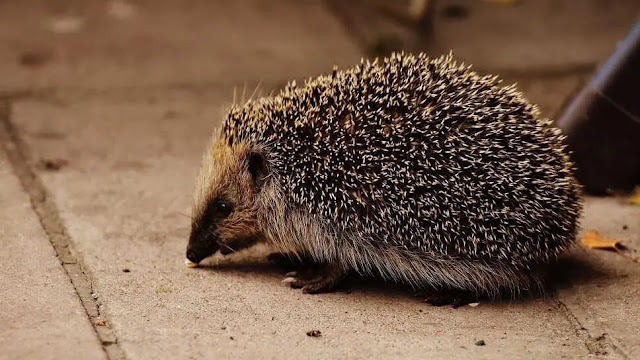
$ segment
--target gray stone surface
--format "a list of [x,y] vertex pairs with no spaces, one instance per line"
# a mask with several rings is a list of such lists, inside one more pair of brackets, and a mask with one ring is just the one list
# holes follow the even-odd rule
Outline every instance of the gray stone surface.
[[71,357],[89,359],[104,359],[105,355],[73,287],[59,261],[31,206],[28,196],[24,193],[5,156],[4,152],[0,150],[0,225],[0,243],[2,247],[0,254],[0,325],[0,359],[58,359]]
[[640,206],[629,204],[625,197],[610,197],[608,198],[588,198],[585,205],[585,211],[582,223],[583,233],[589,230],[597,230],[603,236],[619,240],[629,250],[624,252],[627,256],[623,256],[616,252],[593,250],[577,249],[572,256],[572,261],[565,267],[569,272],[568,286],[559,292],[559,298],[571,311],[584,327],[588,329],[595,338],[604,335],[624,354],[630,359],[640,358],[640,337],[638,333],[640,322]]
[[[543,74],[580,70],[587,71],[610,55],[618,42],[628,33],[640,14],[640,3],[636,0],[619,0],[614,2],[599,0],[524,0],[510,1],[437,0],[434,21],[434,31],[428,38],[419,38],[413,30],[415,26],[406,15],[408,1],[354,0],[347,2],[336,0],[327,0],[335,14],[345,25],[364,51],[376,53],[381,50],[409,49],[413,51],[424,51],[434,56],[451,51],[480,70],[498,73]],[[380,7],[395,10],[390,12],[378,11]]]
[[[228,90],[237,85],[240,93],[245,83],[251,86],[260,81],[267,83],[283,80],[281,70],[286,68],[289,76],[306,77],[321,71],[330,71],[334,61],[345,65],[359,59],[360,54],[343,33],[337,21],[326,11],[321,1],[274,0],[270,1],[227,0],[221,1],[193,0],[145,0],[127,3],[133,5],[131,15],[123,18],[111,15],[113,4],[124,1],[91,1],[75,0],[60,2],[41,0],[14,0],[0,2],[0,91],[7,91],[67,87],[95,88],[156,86],[195,87],[201,85],[224,84]],[[59,33],[51,29],[61,22],[65,24],[81,23],[76,31]]]
[[[633,0],[621,0],[614,3],[600,0],[553,0],[515,1],[512,6],[490,1],[467,1],[441,0],[439,5],[440,11],[437,18],[435,44],[431,45],[432,51],[447,51],[452,48],[458,55],[482,69],[498,72],[515,72],[531,73],[582,68],[598,64],[609,56],[615,48],[617,42],[625,36],[640,14],[640,2]],[[444,14],[445,7],[456,4],[466,6],[469,12],[468,17],[461,19],[447,18]]]
[[[356,282],[346,291],[315,296],[304,295],[279,283],[283,275],[263,261],[266,249],[237,254],[228,259],[211,259],[204,268],[186,269],[182,263],[189,229],[190,198],[202,149],[236,92],[248,96],[261,80],[263,93],[281,86],[285,81],[329,71],[334,63],[351,65],[361,53],[338,20],[329,13],[321,1],[266,1],[145,0],[137,1],[0,1],[0,95],[13,102],[13,119],[33,168],[53,197],[70,236],[73,248],[94,286],[100,310],[128,359],[183,358],[510,358],[637,358],[640,354],[636,333],[639,322],[639,265],[615,253],[577,248],[557,266],[559,297],[488,304],[457,309],[431,307],[414,298],[410,290],[373,281]],[[600,61],[624,32],[635,4],[625,0],[598,18],[591,15],[606,2],[522,2],[522,6],[495,11],[474,10],[467,20],[437,27],[479,68],[499,68],[506,71],[505,83],[514,83],[551,118],[588,73],[582,63]],[[104,356],[84,311],[64,274],[8,164],[0,160],[0,185],[2,242],[0,287],[0,324],[16,324],[0,330],[0,357],[61,358],[69,348],[82,359]],[[640,212],[618,198],[588,198],[582,227],[619,239],[632,250],[640,250]],[[553,12],[548,28],[538,31],[539,22],[517,24]],[[321,338],[306,337],[306,330],[322,330]],[[62,165],[58,170],[42,166],[44,160]],[[486,30],[506,41],[493,43]],[[527,33],[531,42],[515,42]],[[575,26],[563,32],[564,21]],[[474,344],[480,338],[487,343],[481,347]],[[68,33],[52,33],[53,26]],[[583,40],[583,33],[598,33]]]

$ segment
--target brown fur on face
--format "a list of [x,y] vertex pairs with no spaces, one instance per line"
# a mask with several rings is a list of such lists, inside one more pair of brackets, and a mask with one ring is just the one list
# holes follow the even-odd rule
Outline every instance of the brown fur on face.
[[[265,161],[260,149],[255,149],[243,143],[230,146],[224,141],[219,140],[213,142],[211,148],[204,157],[194,198],[192,229],[187,256],[191,261],[197,262],[214,253],[219,249],[222,254],[228,254],[250,246],[260,240],[261,236],[257,221],[258,208],[255,199],[260,190],[260,178],[264,176],[265,166]],[[230,211],[227,216],[218,216],[216,204],[223,202],[230,206]]]

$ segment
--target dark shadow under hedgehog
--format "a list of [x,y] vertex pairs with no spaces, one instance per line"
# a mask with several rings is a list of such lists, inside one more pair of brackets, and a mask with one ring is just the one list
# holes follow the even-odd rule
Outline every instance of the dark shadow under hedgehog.
[[381,61],[368,62],[309,81],[299,88],[292,82],[279,94],[232,107],[205,155],[195,193],[192,230],[187,251],[188,264],[194,265],[218,251],[225,255],[264,241],[282,253],[298,255],[315,271],[301,272],[285,280],[309,293],[332,290],[349,270],[407,284],[417,289],[493,297],[506,291],[514,296],[540,286],[540,270],[574,243],[581,209],[580,190],[573,176],[573,168],[563,144],[564,136],[511,86],[503,88],[495,76],[482,76],[455,62],[451,55],[435,59],[421,55],[395,54]]

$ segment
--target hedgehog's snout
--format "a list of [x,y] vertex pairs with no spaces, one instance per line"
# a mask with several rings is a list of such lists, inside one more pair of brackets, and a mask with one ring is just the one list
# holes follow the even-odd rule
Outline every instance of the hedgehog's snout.
[[219,248],[217,236],[210,234],[204,234],[196,228],[194,228],[191,233],[186,253],[185,265],[188,267],[194,267],[201,262],[201,261],[217,252]]
[[186,255],[185,264],[188,267],[194,267],[198,264],[205,258],[209,255],[203,255],[204,253],[200,251],[197,251],[190,247],[189,248],[188,246]]

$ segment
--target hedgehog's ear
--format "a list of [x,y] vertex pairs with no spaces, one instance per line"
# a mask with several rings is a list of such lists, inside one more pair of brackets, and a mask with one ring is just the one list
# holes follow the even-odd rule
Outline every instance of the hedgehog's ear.
[[268,174],[268,165],[266,159],[264,155],[261,151],[256,150],[252,150],[247,153],[245,160],[246,165],[250,175],[255,184],[259,187],[263,184],[265,178]]

